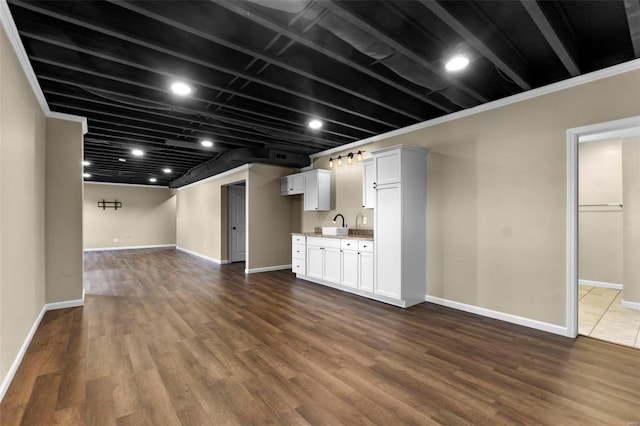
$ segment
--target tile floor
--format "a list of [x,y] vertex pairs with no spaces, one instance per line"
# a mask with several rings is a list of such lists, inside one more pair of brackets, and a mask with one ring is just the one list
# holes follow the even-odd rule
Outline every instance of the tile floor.
[[623,345],[640,348],[640,310],[629,309],[621,306],[622,292],[618,290],[583,285],[579,285],[579,334]]

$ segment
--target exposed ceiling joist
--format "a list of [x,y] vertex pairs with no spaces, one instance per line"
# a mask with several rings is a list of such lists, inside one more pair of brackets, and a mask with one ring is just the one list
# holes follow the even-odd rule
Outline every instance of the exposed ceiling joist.
[[624,0],[624,4],[629,28],[630,36],[632,43],[634,51],[636,57],[640,57],[640,0]]
[[521,0],[522,5],[554,51],[572,77],[580,74],[580,71],[574,59],[568,50],[568,49],[560,39],[538,4],[536,0]]
[[465,27],[461,22],[435,1],[431,0],[419,0],[421,3],[459,35],[468,42],[485,57],[501,70],[513,81],[524,90],[528,90],[532,87],[524,80],[524,78],[502,59],[486,44]]
[[346,65],[362,73],[409,95],[445,112],[454,112],[451,108],[433,100],[412,89],[383,76],[366,66],[358,63],[340,53],[320,45],[314,41],[306,38],[303,34],[280,24],[255,11],[246,9],[237,2],[226,0],[210,0],[210,1],[277,33],[281,34],[342,64]]

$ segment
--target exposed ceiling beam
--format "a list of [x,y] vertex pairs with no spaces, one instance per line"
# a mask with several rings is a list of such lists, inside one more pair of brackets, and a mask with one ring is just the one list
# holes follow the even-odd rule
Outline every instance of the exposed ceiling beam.
[[624,0],[624,4],[629,28],[630,36],[634,51],[634,56],[639,59],[640,55],[640,0]]
[[422,4],[441,20],[446,24],[490,61],[507,75],[512,81],[525,90],[529,90],[531,87],[513,68],[506,63],[487,45],[477,37],[452,15],[435,1],[431,0],[417,0]]
[[351,12],[341,4],[328,0],[322,0],[318,3],[333,13],[365,32],[369,33],[382,42],[444,80],[457,87],[480,102],[487,102],[486,98],[480,94],[457,80],[451,76],[443,73],[441,68],[435,66],[422,56],[411,50],[402,43],[387,35],[383,31]]
[[454,111],[453,109],[429,98],[418,92],[413,88],[407,87],[379,74],[365,65],[359,64],[350,58],[308,39],[301,33],[278,23],[267,17],[253,10],[249,10],[241,6],[239,2],[224,0],[209,0],[222,7],[275,32],[283,35],[293,40],[306,47],[316,51],[337,62],[347,66],[409,95],[445,112],[449,113]]
[[[13,0],[12,4],[40,14],[79,26],[151,50],[210,69],[234,76],[236,75],[268,88],[321,105],[355,116],[394,128],[400,127],[368,115],[357,112],[343,106],[296,91],[258,77],[203,60],[138,38],[121,32],[112,30],[96,23],[90,23],[85,19],[80,19],[52,11],[46,8],[30,3],[26,3],[20,0]],[[244,93],[238,91],[237,96],[247,97]],[[298,111],[312,117],[311,113]],[[226,90],[220,88],[216,90]]]
[[[395,107],[386,102],[381,101],[367,96],[359,91],[352,89],[323,77],[314,72],[308,71],[288,63],[276,56],[270,55],[229,41],[221,37],[175,20],[159,14],[134,4],[120,1],[108,0],[108,2],[127,9],[149,18],[225,47],[241,52],[254,58],[262,60],[267,63],[256,73],[259,75],[270,65],[274,65],[288,71],[299,75],[307,79],[315,81],[346,93],[351,96],[359,98],[363,100],[405,116],[420,121],[424,120],[424,117],[419,117],[404,110]],[[282,54],[282,51],[277,54]]]
[[575,61],[567,48],[560,39],[538,4],[536,0],[521,0],[521,3],[533,21],[545,38],[572,77],[580,74],[580,71]]

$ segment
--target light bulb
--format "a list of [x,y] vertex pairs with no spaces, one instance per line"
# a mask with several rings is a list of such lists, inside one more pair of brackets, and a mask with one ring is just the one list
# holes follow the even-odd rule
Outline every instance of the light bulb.
[[329,168],[333,168],[334,166],[334,162],[332,158],[330,158],[329,161]]
[[337,161],[337,166],[340,167],[342,166],[342,160],[341,156],[338,156]]
[[360,151],[358,151],[356,155],[356,158],[357,162],[361,162],[363,158],[362,152]]

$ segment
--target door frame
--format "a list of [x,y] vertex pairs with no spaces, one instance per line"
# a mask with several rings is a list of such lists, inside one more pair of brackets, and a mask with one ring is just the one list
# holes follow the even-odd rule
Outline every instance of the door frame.
[[[232,249],[232,237],[231,239],[232,231],[232,201],[231,203],[232,195],[232,188],[238,186],[244,186],[245,192],[245,255],[244,262],[248,262],[248,202],[246,181],[243,180],[227,185],[227,243],[228,241],[227,247],[229,263],[233,263],[234,261],[232,257],[233,250]],[[240,260],[234,260],[237,262]]]
[[619,132],[636,128],[640,128],[640,115],[627,118],[568,129],[566,133],[567,164],[566,217],[566,262],[567,266],[566,273],[566,311],[565,320],[567,337],[575,338],[578,334],[578,148],[580,138],[598,134],[608,133]]

